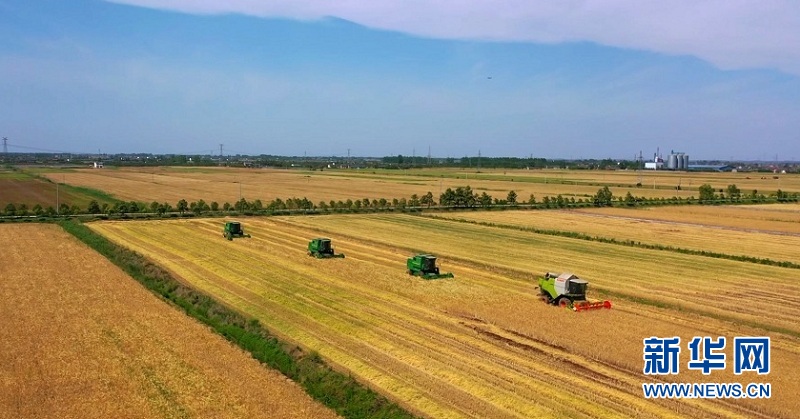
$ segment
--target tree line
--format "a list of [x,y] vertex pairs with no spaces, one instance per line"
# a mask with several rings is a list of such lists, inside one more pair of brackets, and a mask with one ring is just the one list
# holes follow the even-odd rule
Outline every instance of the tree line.
[[527,199],[519,197],[513,189],[502,197],[494,197],[485,191],[478,193],[468,185],[447,189],[436,199],[431,191],[422,195],[414,194],[407,198],[353,199],[312,202],[306,198],[275,199],[266,203],[259,199],[250,201],[243,198],[233,203],[200,200],[189,202],[183,198],[173,205],[167,202],[154,201],[149,204],[135,201],[117,201],[111,204],[91,200],[85,208],[64,203],[57,208],[37,204],[30,208],[25,204],[6,204],[2,214],[6,216],[33,216],[48,217],[83,214],[106,215],[153,214],[163,216],[167,214],[194,215],[230,213],[261,214],[281,212],[352,212],[382,210],[417,210],[435,208],[506,208],[510,207],[547,208],[599,207],[614,206],[630,207],[652,205],[766,203],[779,202],[799,202],[800,193],[791,193],[780,190],[773,194],[766,195],[755,190],[745,194],[735,185],[729,185],[724,189],[716,189],[705,183],[698,188],[699,197],[648,198],[634,196],[630,191],[624,196],[615,197],[606,185],[595,194],[581,197],[557,195],[543,197],[539,201],[532,193]]

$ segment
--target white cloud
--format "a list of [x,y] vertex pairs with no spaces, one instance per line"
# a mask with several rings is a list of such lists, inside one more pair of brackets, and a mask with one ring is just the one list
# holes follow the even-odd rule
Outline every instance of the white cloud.
[[491,1],[441,0],[433,2],[418,0],[310,0],[306,1],[216,0],[107,0],[112,2],[198,14],[215,14],[234,13],[257,16],[312,20],[330,16],[352,21],[371,28],[399,31],[423,37],[544,42],[589,41],[611,46],[649,50],[670,54],[693,55],[726,69],[755,68],[773,68],[800,75],[800,0],[673,0],[653,1],[631,0],[495,0]]

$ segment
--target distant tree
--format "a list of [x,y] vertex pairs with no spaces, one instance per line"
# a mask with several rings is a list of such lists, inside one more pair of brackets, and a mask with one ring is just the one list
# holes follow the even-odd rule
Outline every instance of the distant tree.
[[542,203],[545,208],[550,208],[551,199],[547,196],[546,196],[542,199]]
[[420,204],[423,205],[427,205],[428,209],[431,206],[437,204],[434,200],[432,192],[429,191],[429,192],[420,199]]
[[368,198],[364,198],[362,201],[362,207],[367,208],[371,207],[370,206],[370,200]]
[[32,209],[32,211],[34,214],[35,215],[40,216],[44,214],[44,210],[41,205],[37,203]]
[[8,203],[5,208],[4,211],[6,215],[12,216],[16,214],[16,206],[12,203]]
[[514,190],[510,190],[508,194],[506,200],[510,205],[516,205],[517,203],[517,194]]
[[565,207],[566,205],[566,201],[562,195],[560,194],[558,194],[555,200],[556,204],[556,207],[561,208]]
[[136,213],[140,212],[140,204],[135,201],[130,201],[130,203],[128,205],[128,211],[131,213]]
[[699,187],[699,201],[702,203],[710,203],[714,201],[715,197],[715,190],[710,184],[704,184]]
[[609,186],[605,186],[597,192],[594,197],[594,204],[596,207],[611,206],[613,201],[613,194],[608,187]]
[[153,212],[158,214],[158,215],[162,216],[169,210],[168,205],[167,203],[160,204],[156,203],[156,206]]
[[533,195],[535,194],[530,194],[530,196],[527,203],[530,205],[535,205],[537,202],[536,197]]
[[58,212],[59,215],[69,215],[71,214],[71,210],[69,206],[65,203],[61,203],[59,207]]
[[741,190],[734,184],[732,184],[727,186],[727,195],[730,200],[736,201],[740,199],[741,197]]
[[417,194],[412,194],[410,200],[409,199],[408,205],[412,207],[416,207],[420,206],[420,200]]
[[113,213],[117,213],[123,215],[129,212],[129,210],[128,203],[123,201],[118,201],[113,204],[111,211]]
[[482,207],[488,207],[492,205],[492,197],[485,192],[481,192],[483,193],[479,196],[478,201]]
[[629,191],[625,197],[625,205],[631,207],[636,205],[636,200],[634,196],[632,195],[630,191]]
[[219,206],[218,202],[214,201],[213,200],[210,204],[210,210],[214,212],[220,211],[219,210]]
[[203,213],[207,208],[207,206],[203,200],[202,199],[196,202],[192,202],[190,205],[190,209],[197,215],[199,215]]
[[443,206],[450,206],[455,205],[456,200],[456,196],[455,192],[451,188],[447,188],[444,193],[440,193],[439,204]]
[[239,199],[234,205],[235,210],[240,212],[249,210],[250,208],[250,203],[244,198]]
[[28,215],[28,208],[26,204],[25,203],[21,203],[17,208],[16,211],[16,215],[24,216]]
[[160,204],[156,201],[154,201],[149,205],[149,209],[151,213],[157,213],[159,209]]
[[188,202],[184,199],[182,199],[178,201],[176,209],[182,214],[188,210],[189,208]]
[[91,214],[99,214],[101,211],[99,204],[96,200],[91,200],[87,207],[87,212]]

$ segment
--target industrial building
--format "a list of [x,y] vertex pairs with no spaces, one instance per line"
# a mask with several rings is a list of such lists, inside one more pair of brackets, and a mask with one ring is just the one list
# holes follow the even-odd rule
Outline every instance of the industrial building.
[[671,151],[666,161],[657,151],[654,155],[652,162],[645,162],[644,168],[650,170],[689,170],[689,157],[687,153]]

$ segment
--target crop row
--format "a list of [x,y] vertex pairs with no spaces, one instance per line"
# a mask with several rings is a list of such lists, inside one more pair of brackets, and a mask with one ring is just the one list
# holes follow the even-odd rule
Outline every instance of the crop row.
[[[244,227],[253,239],[222,240],[218,220],[98,223],[91,227],[115,241],[130,246],[221,301],[265,322],[274,332],[300,344],[423,414],[439,417],[571,415],[610,416],[668,415],[669,410],[698,415],[751,411],[747,404],[727,406],[704,402],[644,402],[638,384],[641,335],[669,326],[659,319],[643,322],[639,311],[623,304],[617,309],[581,317],[541,304],[531,283],[514,278],[499,268],[503,261],[485,265],[469,262],[468,242],[443,256],[444,269],[455,272],[456,280],[422,281],[405,275],[404,258],[417,248],[399,237],[411,237],[403,226],[406,221],[416,224],[424,234],[417,234],[431,250],[462,239],[458,236],[448,240],[430,231],[455,225],[410,217],[394,224],[380,217],[330,217],[318,224],[319,218],[274,218],[248,221]],[[319,233],[336,237],[337,250],[347,254],[346,259],[328,260],[306,259],[305,242]],[[524,327],[507,322],[508,307],[525,310],[515,315],[544,321],[544,327]],[[602,337],[593,333],[597,322],[619,321],[619,328]],[[349,232],[385,232],[369,240],[345,234],[339,227],[349,225]],[[632,344],[631,348],[601,351],[621,342]],[[483,321],[502,312],[499,323]],[[689,336],[697,330],[687,329],[680,333]],[[394,239],[383,240],[385,233]],[[718,322],[706,319],[706,325]]]

